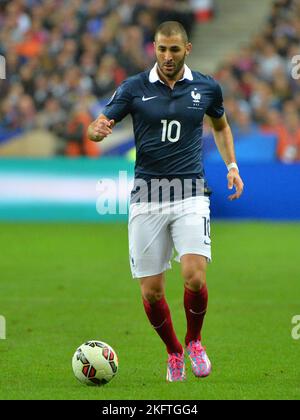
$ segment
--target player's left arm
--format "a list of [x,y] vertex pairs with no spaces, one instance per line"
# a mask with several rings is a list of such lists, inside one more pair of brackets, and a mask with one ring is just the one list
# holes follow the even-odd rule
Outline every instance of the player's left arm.
[[[211,125],[216,145],[227,167],[234,162],[236,165],[236,160],[234,146],[234,142],[232,132],[227,120],[225,112],[221,118],[215,118],[207,116],[210,125]],[[234,186],[236,190],[234,194],[230,195],[228,198],[232,200],[238,199],[243,194],[244,184],[239,174],[237,167],[229,169],[227,177],[228,181],[228,188],[231,190]]]

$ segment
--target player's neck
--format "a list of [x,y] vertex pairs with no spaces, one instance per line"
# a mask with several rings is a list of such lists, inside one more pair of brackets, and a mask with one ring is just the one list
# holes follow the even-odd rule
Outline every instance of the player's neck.
[[171,78],[166,77],[161,71],[157,65],[157,71],[160,78],[160,79],[172,89],[173,89],[177,81],[181,80],[183,77],[185,69],[183,65],[182,69],[173,77]]

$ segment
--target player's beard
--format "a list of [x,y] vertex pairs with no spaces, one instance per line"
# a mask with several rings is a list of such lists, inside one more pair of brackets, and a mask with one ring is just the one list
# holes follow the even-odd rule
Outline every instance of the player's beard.
[[161,67],[161,65],[159,65],[159,69],[160,71],[163,75],[165,77],[169,80],[176,80],[177,76],[182,70],[185,63],[186,57],[186,52],[183,57],[180,61],[176,63],[174,62],[170,68],[170,70],[167,70],[165,66],[166,64],[167,63],[163,63]]

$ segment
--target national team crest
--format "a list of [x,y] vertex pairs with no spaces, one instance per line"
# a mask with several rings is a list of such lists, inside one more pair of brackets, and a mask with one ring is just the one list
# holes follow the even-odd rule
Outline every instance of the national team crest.
[[194,89],[191,93],[191,95],[193,99],[193,103],[196,104],[200,103],[201,98],[201,94],[197,92],[197,89]]

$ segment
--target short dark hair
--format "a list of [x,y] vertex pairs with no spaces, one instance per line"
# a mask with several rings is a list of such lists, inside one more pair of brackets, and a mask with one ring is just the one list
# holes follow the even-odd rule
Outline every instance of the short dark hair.
[[185,29],[181,23],[176,21],[166,21],[159,25],[155,33],[155,41],[157,38],[158,34],[161,34],[168,37],[175,35],[181,35],[184,42],[188,44],[189,41],[187,33]]

